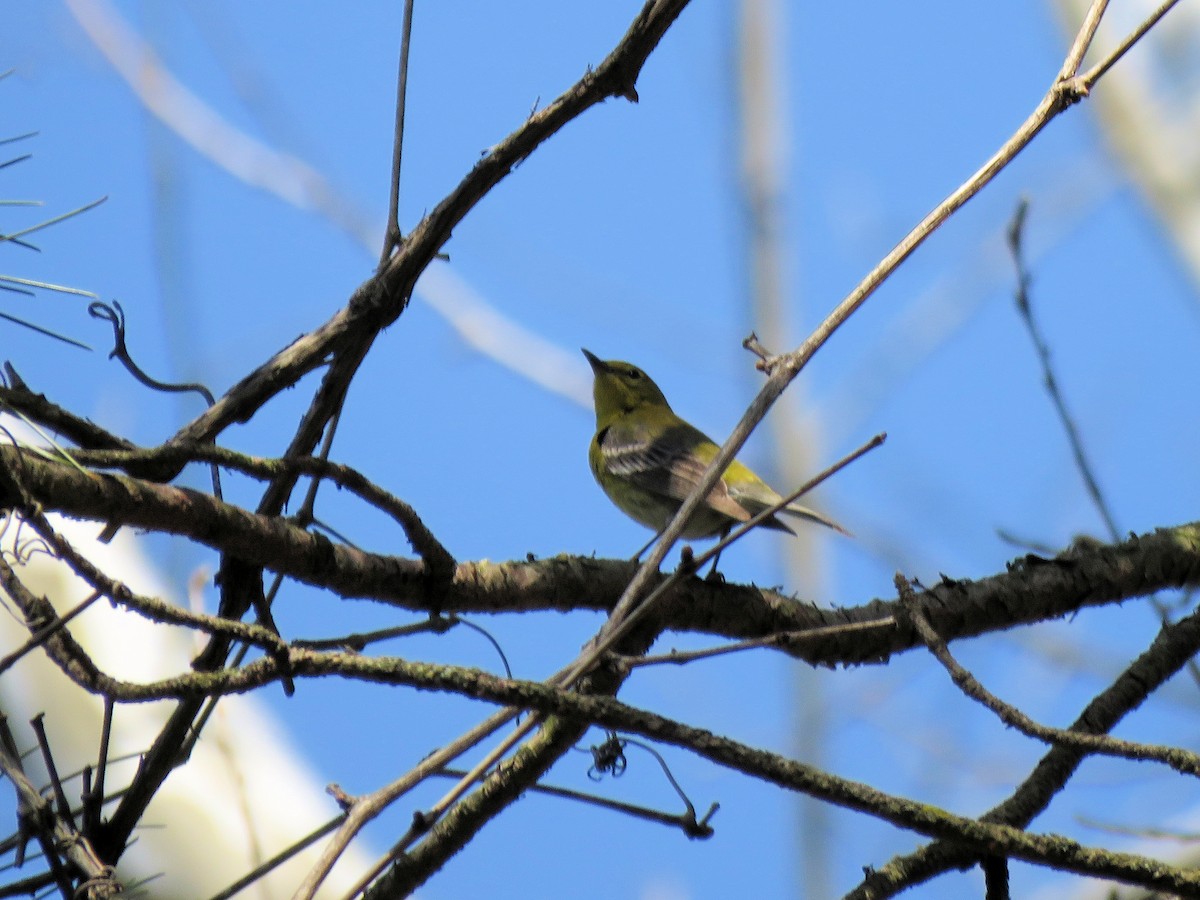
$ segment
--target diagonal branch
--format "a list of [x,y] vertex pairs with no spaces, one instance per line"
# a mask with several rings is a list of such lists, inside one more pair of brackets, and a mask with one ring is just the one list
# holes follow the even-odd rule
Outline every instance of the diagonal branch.
[[634,85],[646,60],[689,0],[648,0],[608,58],[491,149],[460,182],[411,232],[404,244],[383,269],[356,290],[347,305],[323,325],[289,345],[220,397],[215,405],[178,431],[175,441],[208,441],[230,424],[246,420],[268,400],[355,343],[369,341],[378,331],[394,322],[406,306],[416,280],[450,238],[453,230],[472,208],[542,144],[578,116],[609,98],[638,99]]
[[[1086,734],[1105,734],[1169,679],[1179,672],[1200,649],[1200,610],[1176,623],[1164,626],[1153,642],[1112,684],[1089,703],[1070,727],[1071,731]],[[951,869],[969,866],[979,859],[979,854],[952,842],[937,841],[909,854],[895,858],[879,869],[872,869],[861,884],[846,896],[846,900],[877,900],[894,895]],[[1057,745],[1046,753],[1026,779],[1011,796],[981,817],[982,821],[1024,827],[1043,811],[1073,775],[1088,753],[1078,746]]]
[[[500,678],[460,667],[411,663],[404,660],[291,649],[285,667],[272,655],[241,669],[189,674],[146,685],[118,682],[100,673],[64,631],[50,641],[51,656],[82,686],[125,701],[209,696],[249,690],[289,673],[301,678],[335,674],[355,679],[449,691],[472,697],[636,733],[693,750],[714,761],[777,784],[872,814],[922,833],[955,840],[958,853],[971,853],[960,842],[1075,871],[1097,872],[1138,884],[1190,889],[1192,877],[1129,855],[1107,854],[1053,838],[1026,834],[1010,824],[993,828],[994,813],[979,821],[954,816],[913,801],[906,801],[711,734],[602,697],[561,691],[541,684]],[[1128,709],[1173,674],[1200,644],[1200,612],[1165,631],[1113,689]],[[474,821],[471,828],[433,832],[457,847],[499,808],[496,789],[506,798],[522,790],[522,773],[534,776],[528,765],[543,771],[547,756],[527,751],[495,777],[500,782],[449,813],[448,822]],[[419,848],[393,872],[403,885],[419,883],[443,855]],[[51,614],[13,578],[12,570],[0,559],[6,589],[34,624]],[[578,727],[555,725],[535,743],[548,753]],[[1112,712],[1094,713],[1089,708],[1090,725],[1075,727],[1092,733],[1112,726]],[[1085,754],[1079,749],[1058,747],[1046,758],[1062,752],[1078,760]]]
[[24,825],[30,825],[42,840],[50,865],[56,866],[60,858],[70,863],[73,868],[71,875],[80,879],[73,896],[90,900],[106,900],[121,893],[123,888],[115,876],[112,867],[105,864],[95,851],[88,839],[80,833],[72,819],[57,812],[51,802],[45,799],[24,773],[19,755],[14,754],[15,745],[7,723],[0,718],[0,730],[3,736],[0,740],[0,770],[13,786],[18,796],[18,815]]
[[[1096,19],[1106,0],[1096,0],[1069,51],[1064,67],[1068,75],[1060,73],[1036,108],[1001,147],[980,168],[924,217],[819,324],[810,336],[794,351],[763,362],[769,378],[677,513],[660,534],[657,543],[621,597],[612,615],[602,628],[600,639],[620,631],[626,618],[645,595],[647,583],[681,535],[685,526],[754,430],[787,387],[825,342],[860,308],[881,284],[939,227],[1005,168],[1055,117],[1086,96],[1093,83],[1080,83],[1073,77],[1074,67],[1086,52],[1094,34]],[[1096,78],[1104,73],[1098,68]]]
[[964,694],[993,712],[1006,725],[1045,743],[1072,747],[1083,752],[1117,757],[1136,761],[1153,760],[1164,763],[1183,775],[1200,776],[1200,755],[1180,748],[1129,741],[1108,736],[1049,727],[1037,722],[1014,706],[1003,701],[984,687],[975,676],[955,659],[944,640],[930,625],[918,605],[910,583],[900,575],[896,575],[896,584],[900,592],[902,605],[925,644]]
[[[924,834],[953,842],[956,852],[974,856],[1000,854],[1083,874],[1106,876],[1133,884],[1163,888],[1190,896],[1200,889],[1200,873],[1174,868],[1140,856],[1086,847],[1058,836],[1033,834],[987,816],[978,820],[956,815],[924,803],[902,798],[635,707],[605,696],[559,690],[540,684],[501,678],[459,667],[418,665],[397,659],[366,659],[353,654],[324,654],[293,650],[288,671],[297,676],[338,673],[381,683],[419,684],[427,689],[448,690],[487,701],[538,710],[549,716],[546,727],[526,751],[495,774],[490,788],[471,796],[476,805],[457,806],[433,833],[454,845],[431,854],[421,850],[403,859],[381,886],[380,896],[396,896],[414,888],[440,863],[444,851],[460,847],[480,825],[522,791],[529,765],[544,771],[547,757],[566,749],[588,723],[632,733],[686,749],[727,768],[864,813]],[[282,673],[276,660],[268,656],[240,670],[184,677],[199,680],[187,690],[246,690]],[[1200,629],[1200,613],[1179,624],[1191,631],[1192,650]],[[143,699],[163,694],[154,688]],[[130,698],[141,688],[129,684]],[[198,681],[214,679],[207,687]]]

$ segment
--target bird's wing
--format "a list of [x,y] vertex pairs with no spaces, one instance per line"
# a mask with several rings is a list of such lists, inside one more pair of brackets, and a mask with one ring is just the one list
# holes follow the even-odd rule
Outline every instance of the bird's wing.
[[[730,480],[733,485],[731,492],[733,499],[753,515],[780,502],[782,498],[776,491],[735,460],[727,471],[733,476]],[[850,532],[835,521],[816,511],[794,501],[779,511],[789,515],[821,524],[848,536],[852,536]],[[778,526],[789,531],[793,530],[780,521]],[[735,467],[741,467],[742,471],[738,473]]]
[[[599,441],[602,459],[608,471],[641,488],[681,502],[688,496],[699,482],[718,448],[701,432],[684,422],[678,422],[656,438],[651,438],[647,428],[638,423],[617,423],[605,430]],[[737,521],[747,521],[751,514],[732,497],[724,481],[719,480],[708,495],[707,506]]]
[[[625,421],[613,424],[598,435],[601,460],[609,472],[643,489],[681,503],[697,485],[719,448],[700,431],[680,419],[656,438],[651,437],[649,428],[642,423]],[[719,480],[709,494],[706,506],[736,522],[746,521],[781,499],[779,494],[735,459],[726,471],[726,478],[732,475],[733,489],[727,480]],[[794,502],[781,512],[824,525],[846,535],[851,533],[828,517]],[[788,525],[774,516],[762,523],[764,527],[795,533]]]

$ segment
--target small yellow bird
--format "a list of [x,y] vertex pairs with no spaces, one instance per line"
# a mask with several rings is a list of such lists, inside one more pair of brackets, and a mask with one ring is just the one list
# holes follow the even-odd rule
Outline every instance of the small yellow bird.
[[[718,445],[689,423],[677,416],[656,384],[640,368],[623,361],[604,361],[583,349],[594,373],[594,401],[597,429],[589,448],[589,464],[597,481],[613,503],[634,520],[660,533],[679,509],[719,451]],[[783,499],[746,465],[734,459],[683,530],[684,539],[711,537],[724,533]],[[830,519],[795,502],[780,511],[821,524],[845,534],[850,533]],[[789,526],[773,515],[762,523],[764,527],[795,533]]]

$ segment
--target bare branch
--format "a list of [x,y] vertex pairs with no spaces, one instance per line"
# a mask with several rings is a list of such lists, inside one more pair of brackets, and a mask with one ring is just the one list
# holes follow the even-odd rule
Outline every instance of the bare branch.
[[[1086,734],[1105,734],[1163,684],[1181,670],[1200,648],[1200,611],[1164,627],[1150,646],[1104,691],[1099,694],[1084,708],[1071,727],[1071,731]],[[1088,754],[1075,746],[1059,745],[1050,749],[1010,797],[983,815],[981,821],[1024,827],[1046,808],[1074,774]],[[979,858],[977,854],[952,842],[937,841],[909,854],[895,858],[883,867],[872,870],[859,886],[846,895],[846,900],[877,900],[894,895],[950,869],[969,865]]]
[[105,900],[122,892],[122,887],[115,877],[112,868],[103,862],[87,839],[79,833],[70,817],[58,814],[25,775],[19,758],[10,751],[15,745],[6,722],[0,721],[0,728],[4,733],[4,739],[0,740],[0,768],[18,793],[20,815],[43,840],[48,862],[57,867],[61,859],[68,861],[81,878],[72,896],[94,900]]
[[[345,597],[374,599],[422,612],[510,612],[516,610],[610,609],[635,569],[631,562],[562,556],[544,560],[502,563],[458,562],[446,579],[431,580],[432,571],[423,561],[356,550],[300,528],[279,517],[258,516],[199,492],[123,476],[81,472],[65,463],[44,459],[32,450],[0,446],[0,475],[19,476],[19,483],[0,482],[0,508],[23,508],[34,501],[49,511],[181,535],[304,582],[337,591]],[[1200,584],[1200,523],[1140,535],[1114,545],[1081,543],[1050,559],[1031,555],[1010,564],[1006,572],[975,581],[946,579],[918,595],[931,623],[947,639],[981,634],[1022,623],[1030,623],[1168,588]],[[650,619],[671,628],[719,634],[732,639],[754,638],[857,622],[873,622],[895,613],[895,604],[878,601],[826,611],[765,589],[656,574],[652,586],[671,584],[670,596]],[[875,662],[922,644],[912,628],[898,627],[840,637],[833,633],[823,642],[782,646],[789,654],[816,664]],[[349,477],[333,464],[311,461],[287,464]],[[250,468],[251,458],[209,450],[211,458]]]
[[339,353],[353,357],[364,351],[378,331],[390,324],[404,311],[417,278],[440,251],[462,218],[518,165],[574,118],[610,97],[638,98],[634,85],[645,61],[689,0],[650,0],[641,10],[618,45],[604,61],[546,107],[534,113],[521,126],[490,149],[453,191],[414,228],[401,248],[381,271],[357,289],[347,305],[325,324],[289,345],[228,391],[215,405],[176,433],[177,442],[207,441],[234,422],[246,421],[263,403]]
[[388,218],[379,265],[381,270],[403,239],[399,221],[399,202],[408,72],[414,0],[405,0],[397,82],[397,94],[390,197]]
[[1093,753],[1138,761],[1152,760],[1164,763],[1182,774],[1200,777],[1200,755],[1178,748],[1146,744],[1099,735],[1048,727],[1036,722],[1015,707],[1001,700],[983,687],[969,671],[960,665],[950,652],[945,642],[930,625],[921,610],[910,583],[898,573],[896,580],[902,606],[910,617],[912,623],[930,651],[943,666],[963,693],[995,713],[1004,724],[1045,743],[1070,746],[1086,753]]

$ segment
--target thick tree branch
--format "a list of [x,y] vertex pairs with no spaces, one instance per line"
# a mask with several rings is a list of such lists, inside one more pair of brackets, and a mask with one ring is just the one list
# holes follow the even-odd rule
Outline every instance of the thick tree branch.
[[34,393],[10,366],[6,364],[6,373],[12,386],[0,386],[0,410],[8,410],[21,415],[45,427],[80,447],[101,450],[134,450],[135,444],[111,433],[89,421],[51,402],[42,394]]
[[323,459],[305,456],[282,458],[269,458],[246,455],[210,444],[185,445],[171,444],[155,448],[105,451],[75,451],[70,455],[78,462],[100,468],[117,468],[133,473],[165,463],[173,467],[192,462],[208,462],[264,480],[302,476],[328,481],[355,494],[371,505],[387,514],[400,525],[413,548],[427,564],[435,575],[446,575],[455,566],[455,560],[425,525],[411,506],[374,483],[353,468]]
[[[532,562],[463,562],[455,565],[448,578],[433,578],[420,560],[361,551],[304,530],[281,518],[256,515],[200,492],[119,475],[87,472],[27,449],[0,445],[0,471],[16,474],[27,498],[49,512],[177,534],[284,575],[353,598],[367,598],[418,611],[495,613],[540,610],[611,609],[635,568],[630,562],[562,555]],[[1030,555],[1009,564],[1007,572],[975,581],[945,580],[917,594],[922,612],[947,641],[1063,616],[1089,606],[1103,605],[1165,589],[1200,585],[1200,522],[1140,535],[1114,545],[1079,544],[1050,559]],[[877,620],[897,614],[895,601],[874,600],[858,606],[830,610],[804,604],[768,589],[685,579],[655,614],[656,627],[718,634],[733,639],[748,639],[812,628]],[[895,629],[875,629],[781,647],[785,652],[819,666],[875,662],[924,644],[902,617]],[[0,508],[22,508],[26,500],[0,486]]]
[[[1148,648],[1112,684],[1089,703],[1069,729],[1082,734],[1105,734],[1190,661],[1200,649],[1200,610],[1176,623],[1165,625]],[[978,861],[980,854],[955,842],[938,841],[909,854],[897,857],[881,868],[871,870],[865,880],[847,896],[847,900],[881,900],[954,868],[964,868]],[[1089,752],[1081,747],[1058,745],[1049,750],[1011,796],[981,817],[982,821],[1024,827],[1043,811],[1074,774]]]
[[[403,660],[292,650],[286,669],[296,677],[336,674],[357,679],[449,691],[515,707],[534,709],[580,723],[564,729],[555,724],[496,776],[497,784],[479,791],[476,803],[458,807],[437,835],[449,843],[424,862],[424,851],[408,856],[393,874],[405,888],[417,885],[482,824],[523,789],[524,780],[512,776],[524,766],[534,766],[528,777],[537,777],[578,735],[585,722],[634,733],[691,750],[726,767],[826,800],[959,845],[958,852],[1000,854],[1076,872],[1111,877],[1134,884],[1190,893],[1200,889],[1200,876],[1140,857],[1089,848],[1056,836],[1033,835],[988,817],[975,821],[859,784],[605,697],[563,691],[535,683],[504,679],[461,667],[414,664]],[[276,658],[264,658],[242,669],[189,675],[149,685],[134,685],[109,678],[90,665],[66,664],[63,669],[84,687],[126,700],[147,700],[170,696],[204,696],[249,690],[284,674]],[[0,559],[0,576],[9,592],[28,615],[43,604],[12,579],[12,570]],[[55,635],[47,648],[56,661],[82,653],[66,635]],[[1174,627],[1200,634],[1200,613]],[[475,817],[472,828],[456,828],[453,824],[459,816]],[[1154,684],[1171,673],[1161,664]],[[1164,633],[1161,641],[1179,640]],[[1070,752],[1082,757],[1084,751],[1074,748]]]
[[[688,749],[719,764],[778,785],[866,813],[920,833],[956,842],[970,856],[998,853],[1057,868],[1190,894],[1200,890],[1200,874],[1175,868],[1138,856],[1089,848],[1058,836],[1029,834],[1013,826],[958,816],[924,803],[907,800],[667,718],[628,706],[611,698],[558,690],[541,684],[504,679],[460,667],[413,664],[399,659],[365,658],[352,654],[325,654],[293,650],[288,668],[297,677],[337,674],[382,683],[419,685],[427,689],[448,690],[496,703],[538,710],[579,724],[562,730],[555,724],[510,765],[534,765],[540,774],[553,756],[576,739],[583,722],[629,732]],[[275,658],[264,658],[240,670],[184,676],[177,682],[186,687],[177,694],[246,691],[282,674]],[[514,770],[506,767],[491,790],[480,791],[477,816],[487,819],[522,789],[522,779],[508,780]],[[146,686],[124,685],[102,676],[89,685],[92,689],[121,692],[125,699],[153,699],[165,696],[168,681]],[[403,862],[394,875],[407,888],[417,885],[431,870],[417,853]],[[464,832],[455,828],[448,819],[444,835],[456,848],[473,834],[479,823]],[[1200,631],[1200,614],[1188,620],[1190,629]],[[452,816],[473,814],[470,806],[456,809]]]

